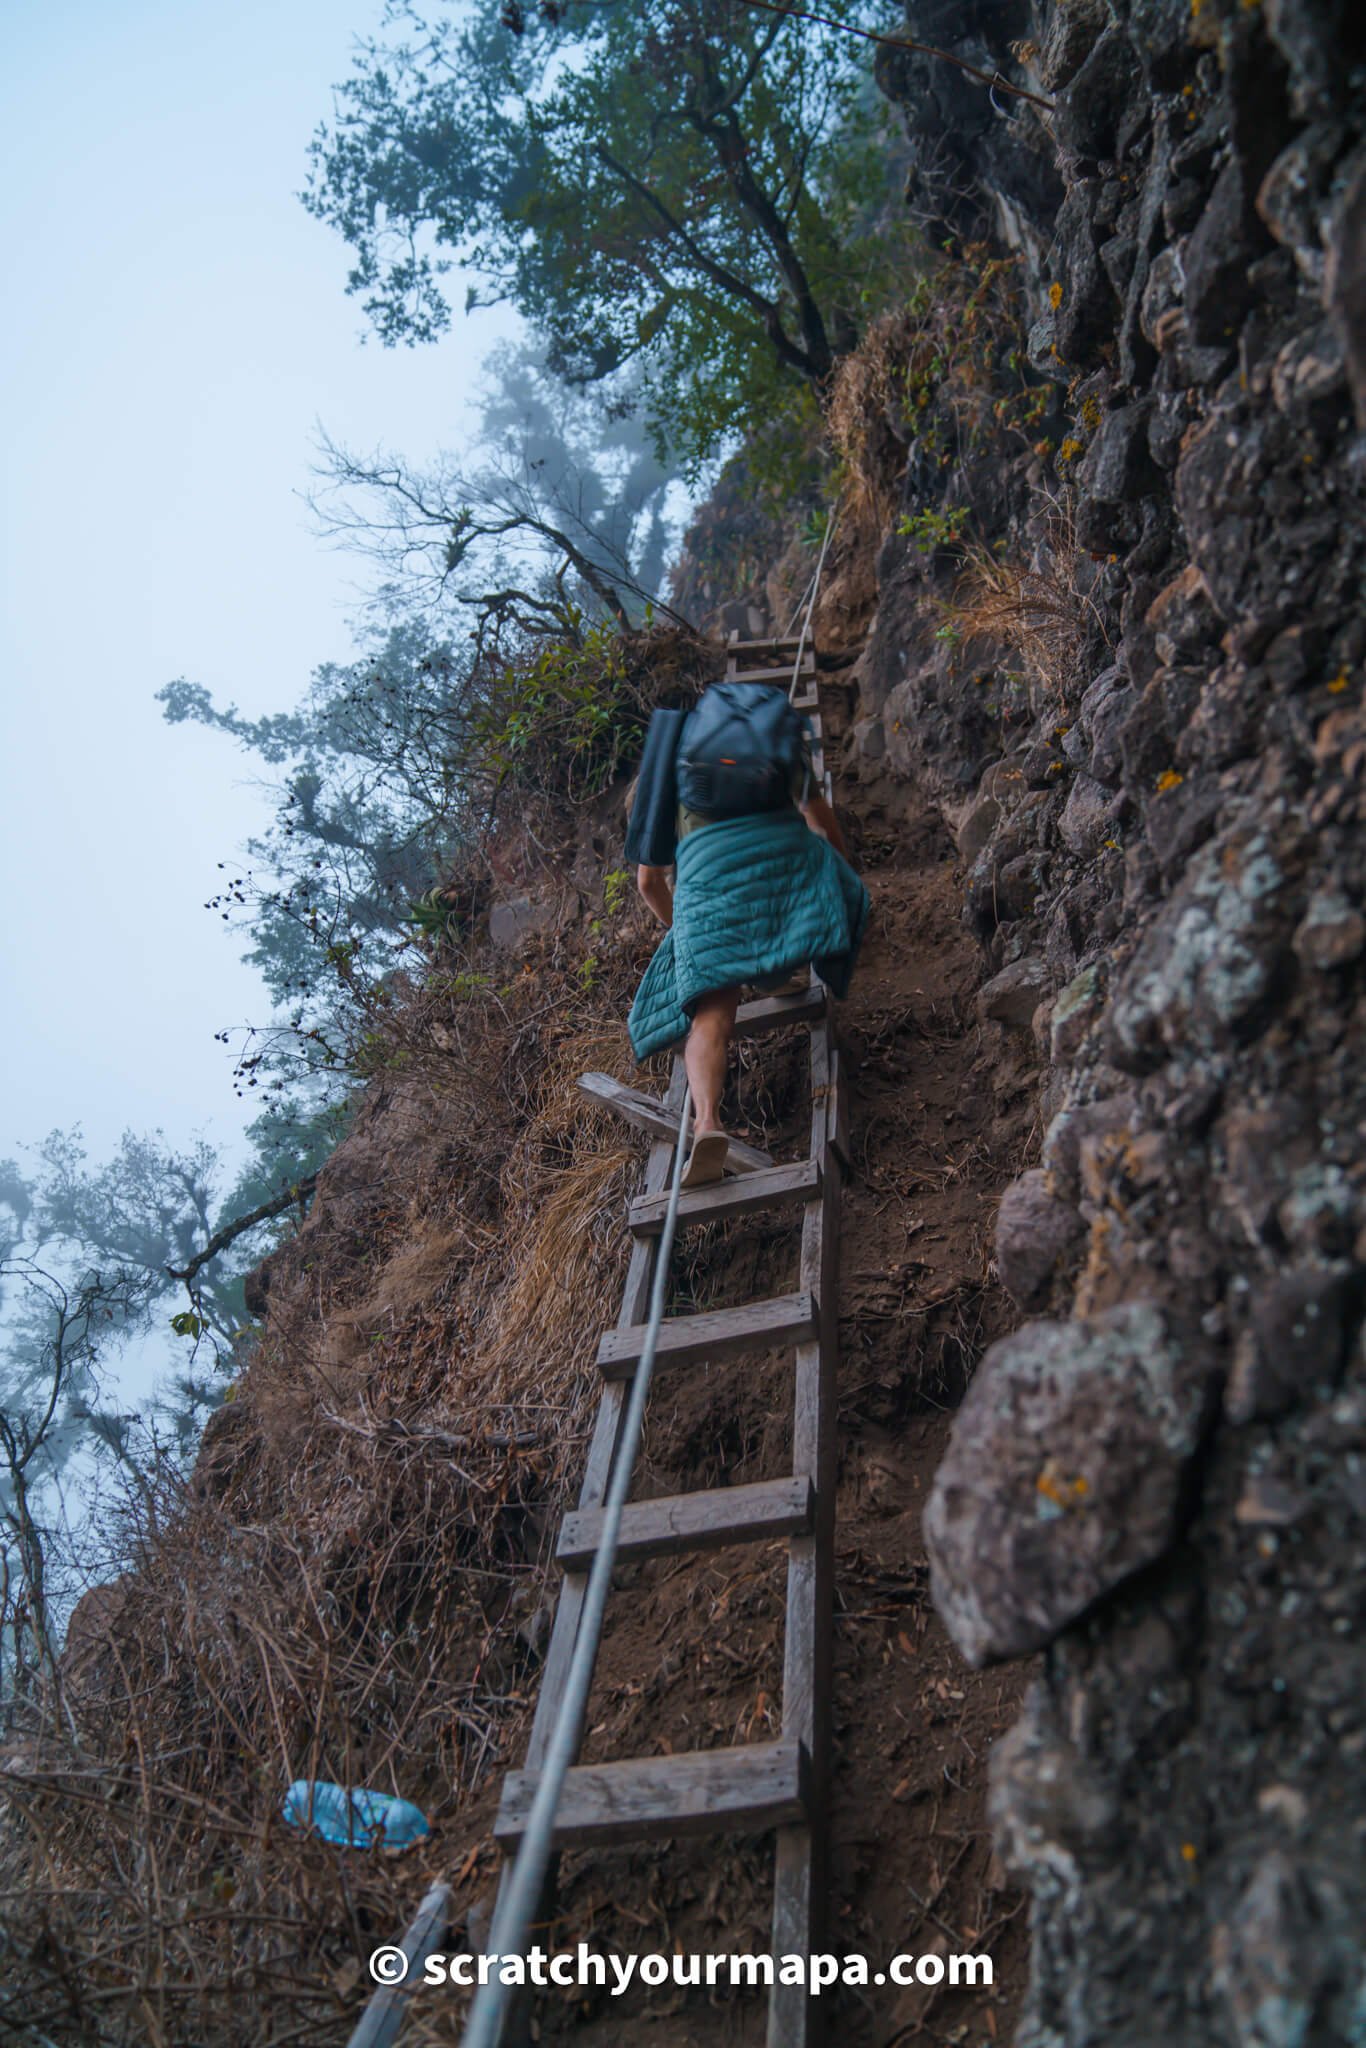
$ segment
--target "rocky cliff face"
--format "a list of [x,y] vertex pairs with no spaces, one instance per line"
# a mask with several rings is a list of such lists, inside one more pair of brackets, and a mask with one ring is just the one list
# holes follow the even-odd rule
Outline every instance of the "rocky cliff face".
[[1075,0],[1036,7],[908,0],[908,30],[1050,97],[1053,113],[1006,104],[928,59],[881,51],[879,82],[903,107],[916,158],[906,195],[933,233],[1010,251],[1020,320],[1012,361],[1044,375],[1044,392],[972,413],[960,364],[972,293],[934,361],[906,348],[901,518],[882,549],[875,628],[860,667],[850,763],[867,783],[928,785],[959,836],[966,918],[985,949],[982,1010],[1038,1069],[1042,1146],[999,1210],[997,1268],[1028,1321],[986,1354],[960,1414],[927,1514],[937,1603],[964,1654],[976,1664],[1044,1648],[1043,1674],[995,1764],[997,1846],[1033,1892],[1033,1973],[1024,2048],[1282,2048],[1366,2040],[1366,1649],[1366,1362],[1362,1334],[1366,1201],[1366,10],[1352,0]]

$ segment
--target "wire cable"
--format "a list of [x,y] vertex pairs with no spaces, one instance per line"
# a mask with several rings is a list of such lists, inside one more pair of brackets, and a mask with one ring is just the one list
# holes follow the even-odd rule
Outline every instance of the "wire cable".
[[[602,1527],[587,1586],[564,1691],[510,1879],[490,1932],[487,1952],[496,1956],[523,1955],[529,1927],[542,1895],[551,1852],[554,1825],[564,1781],[578,1751],[620,1536],[621,1521],[639,1446],[665,1305],[683,1171],[692,1117],[691,1092],[686,1093],[682,1109],[666,1213],[656,1253],[648,1321],[604,1503]],[[478,1987],[462,2039],[462,2048],[497,2048],[511,1986],[492,1980]]]
[[836,509],[832,506],[828,516],[820,553],[809,588],[810,596],[799,639],[792,677],[788,692],[790,702],[795,699],[802,662],[820,585],[821,576],[826,555],[836,522]]

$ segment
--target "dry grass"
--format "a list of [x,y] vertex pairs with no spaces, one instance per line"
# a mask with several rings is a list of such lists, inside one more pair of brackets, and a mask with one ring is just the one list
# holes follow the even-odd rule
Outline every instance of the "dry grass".
[[984,245],[969,245],[950,253],[926,253],[906,302],[879,315],[869,325],[859,343],[838,365],[826,405],[826,429],[844,472],[844,508],[854,524],[876,539],[896,513],[907,456],[913,450],[927,468],[944,468],[1005,432],[1026,433],[1049,403],[1050,392],[1028,379],[1020,362],[1024,317],[1015,291],[1013,261],[992,256]]
[[826,407],[827,433],[845,473],[843,509],[857,527],[878,532],[890,522],[896,507],[898,487],[911,438],[905,404],[907,368],[918,348],[928,347],[921,317],[909,306],[889,308],[871,322],[856,348],[843,357],[837,366]]
[[982,547],[969,545],[964,551],[964,569],[951,599],[941,609],[964,640],[981,635],[1003,642],[1018,654],[1033,681],[1041,685],[1053,702],[1066,702],[1073,694],[1083,670],[1083,658],[1093,633],[1103,630],[1096,606],[1075,587],[1079,555],[1069,517],[1057,506],[1048,536],[1028,563],[998,555]]

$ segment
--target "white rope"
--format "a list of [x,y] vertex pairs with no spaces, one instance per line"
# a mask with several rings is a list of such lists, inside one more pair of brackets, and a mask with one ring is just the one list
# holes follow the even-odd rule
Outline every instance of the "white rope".
[[795,700],[802,661],[818,594],[823,565],[835,525],[835,509],[833,505],[828,515],[826,528],[816,568],[809,587],[810,596],[799,639],[792,679],[789,688],[789,701]]
[[[513,1869],[489,1935],[488,1953],[498,1956],[523,1955],[530,1923],[540,1901],[550,1857],[554,1825],[564,1781],[577,1755],[620,1536],[622,1513],[629,1492],[663,1317],[684,1162],[691,1125],[692,1101],[688,1092],[682,1108],[666,1214],[656,1254],[648,1321],[604,1505],[601,1535],[591,1569],[564,1690]],[[513,1986],[491,1980],[477,1989],[462,2039],[462,2048],[496,2048]]]
[[811,593],[815,579],[814,571],[792,610],[787,623],[786,633],[790,633],[792,627]]

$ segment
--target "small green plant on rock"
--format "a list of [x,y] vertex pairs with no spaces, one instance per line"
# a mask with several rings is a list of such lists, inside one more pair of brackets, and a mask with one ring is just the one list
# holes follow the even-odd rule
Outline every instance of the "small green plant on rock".
[[965,508],[951,507],[942,511],[926,508],[914,513],[903,514],[896,525],[899,536],[911,539],[920,555],[931,555],[940,549],[956,546],[962,538],[969,516]]

